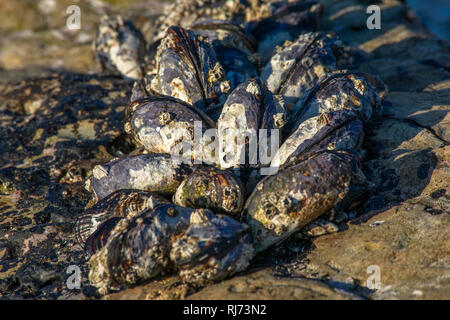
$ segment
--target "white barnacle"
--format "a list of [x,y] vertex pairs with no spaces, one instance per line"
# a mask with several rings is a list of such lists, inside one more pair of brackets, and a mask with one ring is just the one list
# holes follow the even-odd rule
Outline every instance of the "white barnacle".
[[252,81],[251,80],[247,86],[246,91],[256,96],[262,95],[261,94],[260,87],[255,83]]
[[109,172],[108,172],[107,168],[101,165],[98,165],[93,168],[93,174],[94,178],[99,180],[107,176]]

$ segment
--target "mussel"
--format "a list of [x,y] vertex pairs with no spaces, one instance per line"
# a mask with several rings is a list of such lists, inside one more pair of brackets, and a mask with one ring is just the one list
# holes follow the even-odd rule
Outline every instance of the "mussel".
[[356,170],[351,164],[351,155],[344,152],[325,151],[314,154],[309,158],[297,164],[281,170],[276,174],[267,176],[258,183],[246,202],[244,209],[244,214],[252,232],[255,249],[259,252],[282,241],[309,223],[334,207],[340,200],[345,198]]
[[350,72],[346,70],[338,70],[327,74],[320,78],[316,85],[309,90],[302,98],[300,98],[294,108],[288,124],[285,128],[286,131],[291,133],[305,120],[318,115],[332,111],[347,109],[352,110],[358,116],[361,121],[366,122],[371,119],[375,119],[381,116],[382,110],[381,100],[379,96],[376,88],[365,74],[361,73]]
[[294,162],[307,158],[318,151],[335,150],[347,150],[345,149],[359,150],[363,140],[363,124],[352,110],[343,109],[343,110],[334,111],[310,118],[300,124],[297,128],[283,143],[277,151],[271,162],[271,167],[289,166]]
[[198,168],[181,183],[173,197],[173,202],[178,205],[196,208],[203,208],[210,209],[214,212],[227,214],[239,220],[245,197],[245,191],[240,180],[232,172],[222,170],[208,166],[209,167]]
[[[278,97],[274,97],[261,80],[257,79],[250,79],[237,87],[230,95],[227,100],[217,123],[219,139],[219,163],[221,168],[246,168],[258,166],[262,162],[269,163],[273,154],[269,154],[273,144],[277,148],[280,140],[279,131],[285,124],[285,115],[283,103]],[[259,144],[260,150],[257,150]]]
[[187,208],[169,204],[162,204],[135,217],[131,222],[122,224],[120,220],[114,228],[104,246],[89,261],[90,269],[89,278],[92,284],[98,288],[99,292],[104,293],[119,289],[126,285],[133,285],[141,281],[153,278],[161,274],[181,270],[180,275],[188,281],[209,281],[220,280],[246,268],[254,253],[250,240],[247,226],[240,223],[227,216],[218,216],[208,210]]
[[168,200],[157,194],[140,190],[126,189],[122,189],[114,192],[103,198],[95,204],[86,210],[79,216],[75,225],[75,234],[77,241],[80,245],[84,246],[88,237],[95,232],[102,223],[110,218],[115,217],[123,218],[126,217],[130,218],[148,209],[152,209],[157,205],[163,203],[168,203]]
[[234,88],[239,84],[247,80],[258,76],[258,59],[255,54],[257,47],[257,43],[253,36],[247,32],[237,24],[229,21],[217,20],[202,20],[192,25],[191,29],[197,34],[208,39],[209,42],[216,53],[218,59],[225,71],[226,77],[231,83],[231,87]]
[[292,41],[298,37],[301,32],[315,31],[321,18],[323,10],[323,5],[315,1],[297,1],[295,2],[283,1],[273,2],[269,8],[270,14],[267,18],[262,19],[252,22],[247,25],[247,29],[254,35],[258,42],[258,52],[260,53],[263,63],[266,63],[273,55],[276,47],[281,45],[286,41]]
[[103,16],[98,30],[94,44],[94,50],[98,61],[103,71],[107,71],[117,75],[132,79],[140,79],[143,75],[142,64],[144,60],[145,52],[145,40],[142,34],[134,26],[130,21],[124,21],[121,16],[113,17]]
[[202,145],[206,143],[204,132],[209,129],[214,128],[216,124],[205,113],[178,99],[167,96],[152,95],[146,98],[135,100],[128,106],[125,118],[125,131],[132,136],[137,144],[143,146],[149,153],[165,153],[186,158],[195,158],[201,162],[202,158]]
[[163,194],[173,194],[179,185],[192,171],[192,166],[188,163],[184,162],[180,159],[167,154],[144,154],[140,155],[135,155],[117,159],[105,164],[95,166],[93,170],[93,174],[87,187],[92,191],[97,199],[101,199],[118,190],[123,189],[136,189],[157,192]]
[[213,112],[223,103],[226,98],[226,94],[231,91],[231,86],[229,81],[225,79],[226,75],[224,70],[217,58],[215,52],[209,44],[191,31],[179,27],[173,26],[168,29],[166,36],[158,47],[157,59],[157,77],[155,80],[157,87],[153,89],[163,95],[167,95],[182,100],[207,113]]
[[294,42],[288,42],[282,45],[266,65],[261,73],[261,78],[266,82],[269,89],[275,94],[279,94],[283,96],[287,109],[291,111],[298,99],[307,93],[318,81],[324,75],[336,69],[336,58],[334,54],[338,42],[332,35],[319,32],[311,32],[300,35]]

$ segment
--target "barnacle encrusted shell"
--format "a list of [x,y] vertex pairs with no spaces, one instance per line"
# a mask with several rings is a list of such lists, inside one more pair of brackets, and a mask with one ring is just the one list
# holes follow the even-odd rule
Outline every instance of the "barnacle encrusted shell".
[[264,63],[268,61],[272,56],[276,47],[283,44],[286,41],[292,41],[297,38],[300,33],[310,31],[316,30],[322,15],[323,9],[323,4],[313,1],[300,1],[292,2],[284,1],[274,2],[270,9],[271,13],[269,17],[260,20],[256,23],[249,24],[248,28],[258,41],[258,50]]
[[171,96],[179,99],[207,112],[211,109],[224,102],[226,95],[231,89],[229,81],[225,79],[225,72],[222,66],[219,62],[214,51],[209,44],[191,31],[184,29],[180,27],[172,26],[167,31],[166,37],[162,40],[158,49],[157,60],[158,88],[154,89],[161,94]]
[[240,50],[246,53],[250,54],[254,53],[257,49],[258,44],[255,38],[238,24],[238,23],[231,21],[212,19],[198,21],[188,28],[197,34],[207,38],[209,43],[214,46],[216,45],[220,45],[220,47],[232,47]]
[[312,117],[301,123],[295,131],[285,140],[276,153],[271,162],[271,167],[279,167],[286,164],[286,166],[295,158],[307,158],[311,155],[319,151],[328,150],[342,150],[349,149],[358,150],[363,140],[363,125],[356,115],[353,111],[344,109],[321,114],[320,116]]
[[353,169],[346,157],[334,152],[322,152],[314,155],[308,159],[293,166],[288,167],[274,175],[269,175],[259,182],[245,204],[244,212],[252,232],[255,249],[259,252],[285,239],[290,235],[334,207],[339,200],[344,198],[348,191],[353,177]]
[[245,191],[240,180],[229,171],[220,170],[214,167],[205,167],[197,169],[182,182],[173,196],[173,202],[178,205],[196,208],[203,208],[210,209],[214,212],[228,214],[240,220],[240,213],[242,209],[245,198]]
[[115,191],[99,201],[91,207],[85,210],[78,218],[75,225],[75,235],[78,243],[83,246],[90,235],[94,233],[101,223],[112,217],[132,217],[148,209],[152,209],[157,205],[163,203],[168,203],[168,200],[157,194],[140,190],[125,189]]
[[245,1],[237,0],[175,0],[172,4],[167,6],[165,10],[165,14],[161,15],[156,22],[155,31],[153,37],[155,41],[164,37],[167,28],[171,26],[176,25],[187,28],[196,22],[201,20],[216,19],[234,21],[238,23],[243,23],[245,20],[245,13],[250,4]]
[[203,142],[204,138],[203,134],[207,129],[215,127],[215,123],[204,113],[181,100],[166,96],[151,96],[132,102],[128,107],[126,116],[125,131],[133,137],[137,144],[144,146],[145,149],[151,153],[166,153],[180,156],[181,157],[197,158],[201,159],[202,154],[200,149],[196,154],[195,146],[201,146]]
[[228,277],[247,268],[255,253],[251,240],[248,226],[240,223],[233,219],[227,216],[213,215],[211,211],[200,211],[198,210],[192,213],[189,227],[172,245],[170,257],[179,271],[180,277],[186,281],[198,283],[202,283],[206,281],[218,281]]
[[136,189],[155,192],[165,194],[173,194],[179,185],[192,171],[191,165],[173,157],[167,154],[144,154],[140,155],[135,155],[117,159],[102,165],[98,165],[93,168],[92,175],[90,182],[90,187],[97,198],[101,199],[115,191],[121,189]]
[[92,284],[98,288],[101,293],[119,289],[126,285],[134,285],[139,281],[151,279],[163,272],[175,271],[179,269],[184,269],[188,266],[192,270],[183,275],[186,279],[195,281],[206,280],[218,280],[245,269],[253,255],[253,250],[247,234],[248,227],[226,216],[216,216],[210,210],[186,208],[170,204],[163,204],[136,217],[130,222],[126,222],[121,225],[122,220],[116,225],[104,247],[93,256],[89,262],[90,269],[89,278]]
[[121,75],[126,78],[139,79],[143,76],[141,65],[144,59],[145,51],[145,40],[141,33],[137,30],[131,22],[123,20],[121,16],[114,17],[102,16],[94,44],[94,50],[98,61],[103,71],[108,71],[114,74]]
[[272,93],[277,94],[281,94],[284,98],[288,110],[292,109],[299,98],[315,85],[322,76],[336,69],[336,59],[333,51],[337,41],[329,34],[318,32],[310,32],[301,35],[293,42],[286,42],[278,51],[265,66],[261,73],[261,78],[266,82],[267,86]]
[[307,119],[327,112],[345,109],[351,109],[364,123],[373,118],[381,117],[382,108],[381,101],[376,89],[364,74],[360,73],[350,72],[346,70],[338,70],[330,73],[322,77],[313,88],[312,88],[299,100],[294,108],[290,123],[286,126],[286,130],[290,132],[294,131],[300,124]]
[[[230,95],[227,100],[217,123],[219,139],[219,163],[221,168],[230,168],[249,167],[258,165],[258,155],[257,146],[270,146],[274,142],[279,143],[279,135],[272,136],[272,129],[278,129],[285,124],[285,113],[281,102],[272,95],[263,82],[257,79],[250,79],[237,87]],[[261,144],[259,129],[267,129],[266,134],[267,141]]]
[[258,76],[257,66],[258,60],[255,54],[257,43],[251,34],[248,33],[237,24],[231,21],[215,20],[205,20],[196,23],[190,27],[197,34],[207,38],[212,47],[216,53],[218,59],[225,71],[226,77],[231,83],[231,87],[234,88],[239,84],[247,80]]

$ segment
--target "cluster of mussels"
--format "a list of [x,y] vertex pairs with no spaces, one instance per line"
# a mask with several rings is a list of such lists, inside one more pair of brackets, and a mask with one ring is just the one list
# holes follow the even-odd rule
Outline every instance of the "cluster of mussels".
[[[135,80],[130,103],[125,112],[125,130],[143,151],[94,167],[87,185],[97,202],[81,214],[76,224],[76,238],[89,255],[90,281],[103,294],[153,278],[161,274],[176,273],[184,280],[196,282],[217,281],[246,269],[254,256],[321,218],[357,205],[367,191],[367,183],[359,167],[364,124],[381,115],[380,99],[372,77],[343,69],[351,51],[331,33],[316,32],[323,8],[319,2],[216,0],[180,0],[175,2],[157,22],[151,44],[147,46],[141,33],[130,23],[118,17],[102,19],[94,45],[98,60],[104,70]],[[223,138],[228,130],[246,132],[250,130],[279,130],[279,135],[270,136],[281,145],[268,163],[224,161],[223,154],[232,154],[249,159],[249,139],[229,141]],[[187,161],[173,161],[182,137],[202,151],[190,154]],[[194,141],[195,121],[202,122],[201,138]],[[273,175],[260,175],[263,167],[277,168]],[[323,232],[338,229],[330,222],[321,226]],[[207,135],[210,128],[217,128],[217,136]]]

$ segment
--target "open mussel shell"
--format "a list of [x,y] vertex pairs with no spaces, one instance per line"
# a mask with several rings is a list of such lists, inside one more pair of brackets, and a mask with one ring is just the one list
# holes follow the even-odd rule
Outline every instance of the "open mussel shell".
[[148,191],[152,191],[163,194],[173,194],[182,181],[191,173],[193,169],[191,165],[167,154],[140,154],[117,159],[105,164],[95,166],[92,172],[92,177],[88,186],[93,192],[97,199],[101,199],[114,192],[121,189],[136,189]]
[[258,52],[260,53],[263,63],[266,63],[272,56],[276,47],[281,45],[286,41],[292,41],[298,37],[302,32],[315,31],[321,18],[323,10],[323,4],[313,1],[303,1],[291,2],[282,1],[276,2],[272,9],[272,14],[268,17],[257,22],[250,23],[247,28],[258,41]]
[[271,162],[271,167],[289,166],[294,162],[307,158],[318,151],[335,150],[344,150],[349,149],[358,150],[362,143],[364,134],[362,123],[353,111],[345,109],[321,114],[322,115],[310,118],[301,123],[295,131],[285,140],[276,153]]
[[[245,168],[258,166],[258,155],[267,155],[269,147],[272,150],[272,143],[278,147],[280,137],[278,129],[284,125],[285,121],[285,115],[283,107],[279,100],[271,94],[263,82],[257,79],[250,79],[237,87],[230,95],[227,100],[217,123],[219,139],[219,163],[221,168]],[[265,147],[262,152],[258,152],[258,146]],[[259,129],[266,129],[263,136]]]
[[103,71],[107,71],[117,75],[132,79],[138,79],[142,78],[143,74],[141,67],[145,54],[145,40],[143,36],[134,26],[130,21],[123,21],[121,16],[113,17],[103,16],[100,23],[94,43],[94,49],[96,57],[101,66]]
[[[150,96],[147,98],[141,99],[133,102],[128,109],[125,126],[125,130],[133,137],[137,144],[142,145],[149,153],[164,153],[176,155],[190,157],[194,155],[193,151],[196,144],[200,144],[204,133],[207,129],[215,127],[215,123],[204,113],[200,110],[193,107],[181,100],[166,96]],[[201,156],[200,151],[197,155]]]
[[209,210],[187,208],[169,204],[158,205],[154,210],[149,210],[136,217],[124,227],[118,223],[104,247],[93,256],[89,262],[90,269],[89,278],[92,284],[98,288],[101,294],[156,277],[163,272],[167,273],[187,265],[192,267],[191,275],[195,270],[195,277],[185,277],[189,280],[216,280],[233,274],[246,268],[253,255],[253,250],[246,234],[248,228],[229,217],[216,216]]
[[97,252],[103,247],[104,247],[108,239],[110,238],[111,234],[118,223],[124,219],[120,217],[113,217],[108,219],[101,223],[98,227],[86,240],[84,247],[85,252],[87,256],[91,256]]
[[289,236],[334,207],[341,199],[345,198],[350,186],[354,173],[353,168],[349,163],[349,159],[335,152],[321,152],[293,166],[288,167],[274,175],[269,175],[260,181],[253,192],[247,200],[244,209],[244,214],[252,231],[255,249],[259,252],[285,239]]
[[186,206],[194,208],[201,208],[210,209],[214,212],[227,214],[239,220],[245,197],[245,191],[240,180],[231,172],[218,169],[214,167],[203,167],[197,169],[182,182],[173,196],[173,202],[178,205],[182,206]]
[[184,101],[208,113],[209,109],[224,102],[226,95],[231,89],[229,81],[225,79],[225,72],[218,60],[214,51],[209,44],[191,31],[179,27],[173,26],[168,29],[166,37],[161,41],[156,58],[157,62],[158,88],[154,89],[161,94],[171,96]]
[[272,93],[283,95],[287,110],[292,110],[298,99],[307,93],[318,81],[324,75],[336,69],[336,59],[333,51],[337,41],[329,34],[317,32],[311,32],[300,35],[293,43],[285,43],[264,67],[261,73],[261,78],[266,82],[269,89]]
[[77,241],[80,245],[84,246],[87,239],[90,236],[95,232],[101,223],[112,217],[125,218],[130,218],[148,209],[152,209],[157,205],[163,203],[168,203],[168,200],[157,194],[140,190],[125,189],[121,190],[117,190],[99,201],[91,207],[87,209],[79,216],[75,225],[75,234]]
[[332,111],[347,109],[352,110],[364,123],[371,119],[381,117],[382,109],[381,101],[376,88],[372,85],[370,80],[362,73],[351,72],[344,70],[335,71],[323,76],[314,87],[309,90],[297,103],[294,109],[288,125],[285,128],[286,132],[292,132],[305,120],[318,115]]

